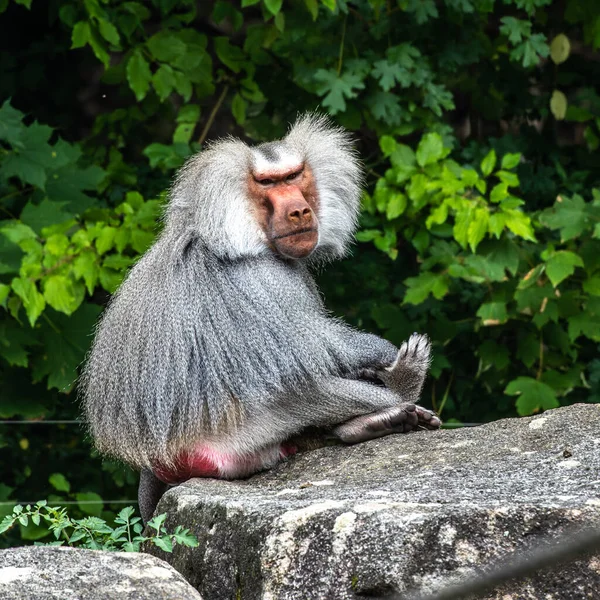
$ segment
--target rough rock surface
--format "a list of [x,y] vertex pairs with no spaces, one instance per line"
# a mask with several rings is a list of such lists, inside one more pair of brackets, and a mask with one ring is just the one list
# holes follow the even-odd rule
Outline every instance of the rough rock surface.
[[0,551],[0,599],[5,600],[197,600],[202,600],[200,594],[195,590],[170,566],[158,558],[138,553],[107,552],[58,547],[37,547],[29,546]]
[[[194,479],[165,493],[157,510],[169,513],[168,526],[183,524],[199,537],[199,548],[178,548],[173,555],[162,555],[209,600],[269,600],[350,599],[414,591],[433,592],[516,549],[534,547],[547,537],[569,530],[571,525],[600,524],[600,405],[574,405],[533,417],[504,420],[476,428],[396,435],[350,447],[329,447],[297,456],[271,471],[240,482]],[[519,583],[510,584],[485,596],[500,600],[523,599],[548,600],[600,598],[600,556],[586,558]]]

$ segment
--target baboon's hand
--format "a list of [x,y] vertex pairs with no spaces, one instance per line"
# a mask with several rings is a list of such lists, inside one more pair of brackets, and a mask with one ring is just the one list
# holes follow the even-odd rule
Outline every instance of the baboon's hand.
[[438,429],[441,425],[441,421],[434,412],[411,403],[405,403],[369,414],[356,417],[336,427],[332,432],[342,441],[348,443],[357,443],[395,433],[404,433],[421,429]]
[[388,388],[400,395],[403,401],[410,403],[418,403],[423,385],[431,360],[431,344],[429,338],[425,335],[413,333],[409,339],[401,345],[394,363],[384,370],[378,372],[378,376]]

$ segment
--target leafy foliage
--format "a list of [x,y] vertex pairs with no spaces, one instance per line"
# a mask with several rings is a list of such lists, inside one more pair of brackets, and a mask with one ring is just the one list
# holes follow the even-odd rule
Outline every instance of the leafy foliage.
[[43,545],[79,547],[96,550],[135,552],[140,551],[142,545],[150,543],[169,553],[173,551],[174,545],[178,544],[189,547],[196,547],[199,541],[186,529],[178,525],[172,534],[167,533],[164,524],[167,514],[158,515],[148,522],[150,535],[143,535],[143,527],[140,517],[133,517],[134,507],[127,507],[121,510],[115,518],[113,527],[101,518],[91,516],[80,519],[73,519],[67,513],[66,508],[49,506],[46,501],[40,501],[33,505],[16,505],[11,514],[4,517],[0,524],[0,535],[17,524],[26,529],[31,523],[35,528],[45,530],[46,535],[52,535],[56,541],[37,544]]
[[[600,75],[600,5],[594,0],[391,0],[255,0],[199,2],[192,0],[98,0],[49,2],[5,0],[0,3],[0,31],[4,46],[0,89],[0,418],[45,421],[77,417],[75,380],[101,309],[131,266],[159,232],[164,194],[176,168],[209,140],[229,133],[257,142],[280,136],[299,111],[319,109],[355,133],[365,165],[366,191],[355,257],[329,268],[321,283],[330,307],[351,322],[399,343],[415,330],[427,332],[433,340],[435,360],[424,400],[447,418],[472,422],[534,412],[579,401],[600,401],[600,364],[596,358],[600,339],[600,100],[593,83]],[[74,425],[9,425],[0,432],[0,449],[12,471],[0,486],[0,510],[5,515],[19,497],[45,497],[77,503],[78,514],[110,521],[116,514],[110,498],[132,497],[134,476],[122,467],[90,457],[82,431]],[[36,539],[30,525],[19,530],[24,539]]]

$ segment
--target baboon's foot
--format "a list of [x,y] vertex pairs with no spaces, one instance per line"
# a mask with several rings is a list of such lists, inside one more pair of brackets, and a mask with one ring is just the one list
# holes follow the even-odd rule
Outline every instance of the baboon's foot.
[[379,377],[389,389],[399,394],[406,403],[417,403],[431,362],[431,342],[426,335],[414,333],[399,349],[396,359],[388,368],[378,373]]
[[407,403],[384,409],[377,412],[356,417],[336,427],[332,432],[345,443],[357,443],[395,433],[404,433],[421,429],[438,429],[441,425],[441,420],[434,412],[411,403]]

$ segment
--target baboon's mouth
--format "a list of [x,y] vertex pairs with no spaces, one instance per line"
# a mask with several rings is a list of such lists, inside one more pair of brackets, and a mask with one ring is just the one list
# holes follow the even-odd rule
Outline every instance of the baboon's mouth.
[[312,227],[307,227],[309,228],[305,228],[297,230],[284,234],[278,235],[272,238],[273,241],[275,241],[297,235],[303,234],[305,233],[316,232],[316,229]]

